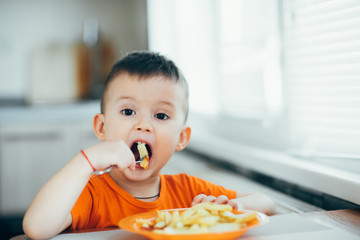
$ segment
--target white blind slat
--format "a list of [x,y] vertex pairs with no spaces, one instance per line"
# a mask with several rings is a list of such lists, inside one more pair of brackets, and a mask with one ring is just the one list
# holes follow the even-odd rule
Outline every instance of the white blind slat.
[[360,150],[359,146],[360,140],[360,1],[348,0],[316,1],[284,0],[284,26],[283,39],[285,92],[287,97],[287,110],[291,145],[290,152],[309,157],[318,156],[360,159]]

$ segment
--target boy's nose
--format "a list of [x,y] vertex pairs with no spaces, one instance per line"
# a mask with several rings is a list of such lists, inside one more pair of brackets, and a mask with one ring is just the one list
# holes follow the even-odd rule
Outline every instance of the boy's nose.
[[153,131],[149,128],[143,127],[137,127],[137,129],[136,127],[137,131],[143,131],[151,133]]
[[148,119],[141,118],[143,119],[140,119],[136,126],[136,130],[138,131],[151,133],[152,132],[152,128],[150,123]]

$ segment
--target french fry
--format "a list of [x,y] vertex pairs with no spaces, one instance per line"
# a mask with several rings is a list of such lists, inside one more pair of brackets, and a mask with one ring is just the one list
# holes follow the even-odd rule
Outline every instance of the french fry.
[[138,142],[137,146],[139,153],[139,155],[140,159],[141,159],[148,155],[147,149],[146,148],[145,143],[141,142]]
[[145,169],[148,169],[149,163],[149,156],[147,156],[140,162],[140,166]]
[[149,228],[153,225],[151,221],[147,219],[138,219],[136,220],[136,224],[137,224],[144,228]]
[[212,232],[218,232],[233,231],[245,226],[249,222],[256,218],[257,218],[257,212],[252,212],[241,214],[236,214],[232,213],[232,207],[229,205],[220,205],[212,203],[201,203],[190,208],[181,213],[175,210],[172,214],[167,211],[158,211],[155,220],[150,223],[145,220],[141,220],[137,221],[140,226],[146,229],[151,230],[157,233],[178,234],[203,233]]
[[140,166],[145,169],[148,169],[149,163],[149,156],[146,148],[145,143],[141,142],[138,142],[137,146],[139,154],[140,159],[144,159],[140,162]]

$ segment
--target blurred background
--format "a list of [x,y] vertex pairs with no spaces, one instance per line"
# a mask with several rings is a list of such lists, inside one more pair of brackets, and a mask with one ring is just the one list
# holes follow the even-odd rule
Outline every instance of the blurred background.
[[[360,2],[356,0],[109,0],[94,0],[0,0],[0,232],[5,236],[21,234],[21,219],[27,207],[41,186],[81,149],[98,142],[92,130],[92,116],[100,111],[99,102],[105,77],[114,62],[129,52],[137,50],[150,50],[157,51],[173,59],[182,70],[190,85],[190,114],[188,124],[193,128],[193,135],[187,151],[205,160],[212,159],[218,168],[227,168],[270,187],[293,195],[325,209],[342,207],[344,203],[360,205]],[[304,194],[296,195],[301,188]]]

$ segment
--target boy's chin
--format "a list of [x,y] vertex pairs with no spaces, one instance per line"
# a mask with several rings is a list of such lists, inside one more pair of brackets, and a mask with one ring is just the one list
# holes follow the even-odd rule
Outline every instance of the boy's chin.
[[148,179],[150,176],[150,172],[145,170],[137,169],[134,171],[129,170],[131,169],[127,169],[123,172],[126,178],[131,181],[142,181]]

